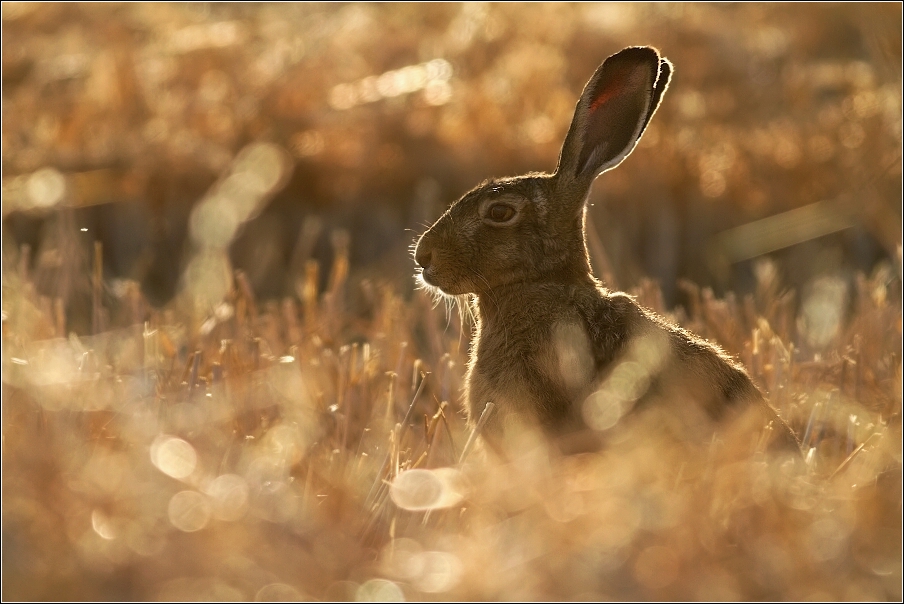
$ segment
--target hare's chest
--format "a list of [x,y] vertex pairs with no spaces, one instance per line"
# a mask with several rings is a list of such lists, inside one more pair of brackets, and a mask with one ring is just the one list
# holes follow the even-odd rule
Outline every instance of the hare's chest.
[[549,329],[530,338],[509,339],[492,337],[482,338],[472,359],[468,379],[468,406],[473,421],[479,416],[487,402],[493,402],[502,421],[512,414],[533,416],[542,421],[572,414],[574,403],[586,395],[595,378],[596,368],[591,341],[581,321],[559,321],[552,323]]
[[542,370],[572,398],[586,390],[595,377],[596,365],[591,341],[582,323],[578,321],[562,321],[554,324],[550,332],[549,341],[540,364]]

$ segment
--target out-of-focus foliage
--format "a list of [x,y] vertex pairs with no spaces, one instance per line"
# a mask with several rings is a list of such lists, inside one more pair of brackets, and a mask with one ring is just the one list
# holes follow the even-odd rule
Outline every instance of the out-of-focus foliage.
[[[727,436],[702,449],[669,438],[655,418],[630,428],[601,452],[564,457],[533,433],[514,441],[506,462],[475,453],[458,465],[468,434],[456,404],[466,352],[465,334],[420,296],[408,304],[388,287],[349,283],[334,271],[329,292],[317,297],[314,271],[303,303],[259,304],[241,278],[201,325],[180,314],[153,314],[149,322],[88,337],[61,337],[61,313],[46,305],[24,272],[6,279],[3,300],[3,596],[7,599],[365,600],[440,599],[901,600],[901,318],[900,279],[859,279],[852,321],[840,326],[818,356],[799,354],[788,334],[795,322],[792,305],[776,303],[767,278],[744,304],[692,290],[693,306],[684,324],[720,341],[743,360],[778,410],[804,439],[805,458],[748,453],[752,440]],[[633,293],[656,308],[662,291],[649,283]],[[363,300],[355,312],[342,305],[350,288]],[[134,299],[115,312],[141,314]]]
[[[3,4],[2,570],[4,599],[329,599],[748,599],[901,600],[901,8],[899,4],[777,5],[745,4],[267,4]],[[605,451],[568,457],[526,432],[504,462],[476,451],[458,463],[469,435],[457,406],[470,328],[411,289],[408,243],[450,201],[485,177],[552,168],[580,89],[602,58],[635,43],[655,45],[677,65],[675,79],[639,148],[621,167],[601,177],[592,194],[590,249],[600,277],[737,356],[804,443],[803,459],[783,458],[728,438],[702,450],[667,438],[655,422],[636,425]]]
[[[329,231],[338,226],[350,230],[352,267],[370,266],[386,275],[406,275],[410,266],[401,252],[415,230],[438,216],[443,206],[486,177],[552,169],[578,93],[601,59],[627,45],[653,44],[674,62],[677,72],[665,101],[632,159],[596,183],[591,216],[606,256],[595,263],[615,285],[628,286],[647,274],[660,280],[670,303],[678,298],[677,278],[751,292],[755,280],[749,258],[781,248],[790,282],[799,284],[827,272],[851,281],[852,270],[870,270],[879,259],[893,255],[900,237],[901,123],[901,11],[897,4],[770,5],[758,4],[468,4],[249,5],[245,4],[6,4],[3,10],[3,164],[5,257],[14,256],[22,242],[49,252],[31,262],[50,271],[61,245],[44,219],[47,206],[65,202],[80,208],[74,220],[87,244],[101,239],[108,272],[138,281],[156,301],[168,300],[190,252],[185,226],[190,210],[248,142],[274,142],[292,154],[293,172],[267,207],[259,208],[231,244],[231,262],[246,272],[258,293],[270,297],[293,293],[305,253],[330,261]],[[758,230],[718,235],[747,222],[823,202],[792,225],[763,225],[786,236],[764,237]],[[298,239],[304,222],[316,225],[312,243]],[[68,298],[70,293],[48,283],[46,294]]]

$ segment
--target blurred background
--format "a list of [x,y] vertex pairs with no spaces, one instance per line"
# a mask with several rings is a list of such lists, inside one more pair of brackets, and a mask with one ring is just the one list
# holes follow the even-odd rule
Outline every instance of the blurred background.
[[[13,600],[554,600],[901,601],[901,62],[902,4],[186,4],[36,4],[2,3],[2,597]],[[561,456],[526,437],[512,463],[458,464],[470,433],[459,404],[470,327],[413,290],[410,244],[451,202],[485,178],[553,169],[579,93],[600,62],[627,45],[656,45],[676,66],[670,89],[634,154],[593,186],[588,224],[589,246],[597,276],[736,356],[803,441],[806,462],[730,452],[743,438],[709,443],[704,451],[670,439],[655,416],[599,455]]]
[[164,305],[197,274],[193,262],[244,271],[255,294],[265,299],[295,295],[308,258],[320,261],[322,288],[338,247],[349,257],[352,275],[378,276],[409,292],[413,265],[407,247],[451,202],[484,178],[553,169],[581,87],[604,58],[628,45],[654,44],[677,66],[670,91],[637,150],[622,166],[599,179],[591,195],[591,246],[596,273],[615,287],[630,288],[646,276],[660,281],[667,306],[684,303],[681,280],[741,294],[754,290],[758,271],[773,271],[788,287],[829,289],[844,300],[856,270],[869,273],[898,255],[901,236],[901,10],[898,4],[337,4],[3,4],[2,61],[3,267],[29,270],[41,295],[63,300],[72,330],[88,330],[90,286],[65,277],[90,266],[99,240],[107,296],[117,296],[135,282],[153,305]]

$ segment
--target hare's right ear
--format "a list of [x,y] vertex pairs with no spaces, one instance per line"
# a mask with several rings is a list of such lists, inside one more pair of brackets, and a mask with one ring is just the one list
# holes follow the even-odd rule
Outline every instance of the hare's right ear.
[[582,202],[592,182],[599,174],[616,166],[631,153],[656,109],[668,85],[672,70],[671,64],[652,47],[630,47],[610,56],[597,70],[586,86],[576,106],[574,118],[564,143],[555,175],[560,185],[570,189],[577,185],[581,188]]

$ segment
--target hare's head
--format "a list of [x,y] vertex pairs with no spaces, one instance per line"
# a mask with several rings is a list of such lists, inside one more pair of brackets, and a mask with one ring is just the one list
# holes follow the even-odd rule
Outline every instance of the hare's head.
[[592,182],[599,174],[616,166],[632,151],[657,107],[668,84],[672,69],[670,63],[650,47],[631,47],[609,57],[597,70],[586,86],[577,104],[573,121],[564,142],[557,169],[553,174],[535,173],[517,177],[491,180],[480,185],[455,202],[418,241],[415,252],[421,280],[449,295],[486,292],[503,285],[521,282],[566,282],[587,277],[590,271],[583,233],[584,206]]

